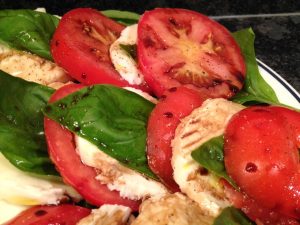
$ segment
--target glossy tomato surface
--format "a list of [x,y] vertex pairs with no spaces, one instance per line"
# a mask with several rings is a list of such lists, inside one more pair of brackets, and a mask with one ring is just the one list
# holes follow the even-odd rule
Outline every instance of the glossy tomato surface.
[[275,211],[274,210],[263,207],[259,204],[253,199],[248,196],[244,193],[242,193],[233,188],[231,185],[225,182],[224,186],[226,195],[228,197],[235,207],[241,209],[251,220],[256,222],[256,224],[271,225],[298,225],[300,224],[296,219],[286,216]]
[[[96,171],[91,167],[85,165],[81,162],[80,158],[75,149],[76,148],[74,140],[73,134],[56,122],[48,118],[45,118],[44,123],[45,133],[50,157],[66,183],[74,187],[82,196],[86,200],[90,203],[97,206],[104,204],[118,204],[128,206],[134,210],[138,210],[139,202],[126,199],[120,197],[119,192],[109,190],[106,185],[103,185],[95,179],[97,175]],[[84,85],[73,84],[65,86],[55,92],[52,96],[50,100],[52,102],[57,100],[80,89]]]
[[300,120],[300,114],[297,112],[288,112],[289,109],[281,109],[274,107],[258,107],[250,107],[241,111],[232,117],[225,131],[225,142],[224,146],[225,162],[226,169],[228,173],[235,181],[240,188],[260,205],[264,207],[294,218],[300,219],[300,173],[298,145],[296,132],[299,128],[296,129],[297,124],[296,120]]
[[178,191],[179,188],[173,179],[173,170],[171,164],[172,151],[171,142],[174,137],[176,128],[182,118],[190,114],[192,110],[200,106],[203,101],[198,92],[184,87],[175,87],[166,91],[152,112],[149,118],[147,130],[148,134],[147,139],[147,150],[148,162],[151,169],[162,181],[168,187],[173,191]]
[[[108,18],[95,9],[85,8],[79,8],[70,11],[63,16],[55,32],[51,41],[51,53],[56,63],[62,67],[74,78],[84,84],[99,84],[103,83],[108,84],[112,84],[118,86],[132,86],[120,76],[118,72],[114,68],[110,59],[109,50],[111,44],[119,37],[121,32],[124,28],[124,26]],[[144,90],[149,91],[147,86],[144,84],[140,86],[133,86]]]
[[75,225],[83,218],[90,214],[90,209],[85,208],[73,205],[64,204],[57,206],[36,206],[28,209],[24,211],[11,221],[5,224],[8,225]]
[[243,82],[245,78],[245,65],[243,57],[237,44],[229,32],[220,24],[199,13],[190,10],[180,9],[158,8],[144,13],[138,24],[138,56],[139,66],[144,75],[147,82],[157,96],[161,96],[165,90],[183,85],[201,92],[204,96],[229,98],[242,88]]

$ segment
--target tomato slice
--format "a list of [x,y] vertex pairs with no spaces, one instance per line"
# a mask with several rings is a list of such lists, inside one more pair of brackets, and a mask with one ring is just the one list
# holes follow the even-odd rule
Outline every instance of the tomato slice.
[[24,211],[11,221],[5,224],[8,225],[48,225],[52,224],[69,225],[76,225],[77,222],[90,214],[91,210],[86,208],[68,204],[62,204],[64,205],[52,206],[36,206],[28,209]]
[[202,104],[203,100],[199,95],[199,93],[191,89],[184,87],[177,87],[167,90],[151,113],[148,122],[147,133],[148,131],[147,142],[147,151],[148,163],[151,169],[162,181],[169,189],[175,192],[180,190],[173,178],[173,170],[171,164],[171,159],[172,153],[171,142],[174,137],[176,128],[182,118],[190,114],[192,110],[198,107]]
[[224,181],[225,192],[228,197],[234,205],[237,208],[241,209],[251,220],[256,222],[256,224],[273,225],[273,224],[280,225],[299,225],[300,223],[296,220],[290,217],[288,217],[269,209],[263,207],[248,196],[245,194],[238,191],[234,189],[231,185]]
[[[119,192],[109,190],[106,185],[103,185],[94,178],[98,175],[93,168],[83,164],[76,152],[73,134],[56,122],[45,117],[44,126],[47,144],[50,157],[54,163],[66,183],[69,184],[77,190],[82,196],[85,199],[90,203],[97,206],[104,204],[115,204],[124,205],[133,209],[131,210],[137,211],[139,206],[139,202],[126,199],[120,197]],[[52,102],[57,100],[80,89],[84,85],[74,84],[69,84],[71,85],[64,86],[55,92],[52,96],[50,100]]]
[[228,30],[218,23],[199,13],[190,10],[180,9],[158,8],[144,13],[139,22],[138,27],[138,52],[139,66],[147,82],[157,96],[161,96],[166,89],[183,85],[198,90],[204,95],[211,97],[221,97],[228,98],[234,95],[237,91],[241,89],[245,78],[245,64],[240,49]]
[[79,8],[70,11],[63,16],[55,32],[51,41],[51,52],[55,62],[62,67],[74,78],[82,83],[89,85],[101,83],[112,84],[118,86],[131,86],[142,89],[149,92],[149,88],[144,84],[140,86],[131,85],[120,76],[113,66],[110,59],[109,50],[110,45],[119,37],[121,32],[124,28],[124,26],[106,17],[96,10],[88,8]]
[[[281,109],[273,107],[251,107],[241,111],[232,117],[225,131],[225,141],[224,148],[226,169],[228,173],[242,190],[259,204],[264,207],[294,218],[300,219],[300,174],[299,155],[295,131],[300,129],[295,127],[300,119],[300,113],[291,111],[290,113],[286,111],[290,109]],[[293,115],[293,117],[288,116]]]

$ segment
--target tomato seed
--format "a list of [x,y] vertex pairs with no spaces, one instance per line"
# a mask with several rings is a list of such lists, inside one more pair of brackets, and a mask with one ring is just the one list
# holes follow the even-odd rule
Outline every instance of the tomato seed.
[[36,212],[35,210],[35,215],[39,217],[42,216],[43,216],[47,214],[47,211],[43,210],[37,210]]
[[170,112],[166,112],[162,115],[165,116],[167,118],[172,118],[173,117],[173,113]]
[[250,162],[248,163],[247,164],[245,168],[246,171],[250,173],[256,172],[257,171],[257,167],[254,163]]

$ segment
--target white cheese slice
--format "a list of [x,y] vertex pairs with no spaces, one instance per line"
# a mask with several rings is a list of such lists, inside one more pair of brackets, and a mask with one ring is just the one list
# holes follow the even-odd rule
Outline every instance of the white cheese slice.
[[106,205],[102,205],[99,209],[93,209],[90,215],[80,220],[76,225],[126,225],[131,215],[131,209],[127,207],[119,205],[112,205],[104,204]]
[[144,79],[142,74],[141,73],[138,69],[136,61],[120,46],[120,44],[127,45],[135,45],[137,41],[137,24],[135,24],[125,28],[121,33],[120,37],[110,46],[110,57],[113,64],[115,68],[126,81],[133,85],[134,84],[138,85],[142,83],[143,83]]
[[204,102],[201,107],[197,108],[188,116],[183,119],[177,128],[172,144],[173,153],[171,162],[174,172],[174,179],[179,186],[182,192],[184,193],[193,200],[199,203],[203,210],[207,210],[207,213],[213,216],[218,215],[222,209],[230,204],[225,195],[223,187],[220,185],[219,180],[211,173],[203,175],[199,172],[201,168],[200,164],[193,159],[191,155],[192,151],[200,146],[207,141],[214,137],[221,136],[224,132],[226,125],[231,117],[233,115],[245,107],[224,99],[218,98],[220,99],[209,99]]
[[17,205],[9,203],[3,200],[0,200],[0,212],[1,210],[0,217],[0,224],[5,224],[3,223],[7,222],[18,215],[20,213],[25,210],[29,208],[30,206]]
[[[75,199],[80,199],[80,195],[76,192],[70,187],[66,185],[59,181],[42,179],[38,177],[31,174],[28,174],[20,170],[15,167],[0,153],[0,194],[0,200],[5,201],[12,204],[23,205],[30,205],[53,204],[58,204],[62,200],[68,198],[67,196],[70,196]],[[0,208],[1,213],[2,212],[3,208]]]
[[120,192],[120,196],[126,198],[134,200],[138,200],[146,198],[152,196],[160,196],[168,192],[166,188],[162,184],[151,179],[145,177],[139,173],[132,170],[123,166],[116,160],[98,149],[98,147],[86,140],[76,135],[75,136],[76,148],[79,155],[83,163],[87,165],[95,168],[99,171],[96,179],[103,184],[106,184],[110,190],[116,190]]

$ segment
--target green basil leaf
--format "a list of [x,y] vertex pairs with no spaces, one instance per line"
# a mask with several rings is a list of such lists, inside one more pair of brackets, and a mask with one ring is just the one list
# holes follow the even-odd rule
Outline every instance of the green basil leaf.
[[249,220],[245,214],[240,210],[233,207],[228,207],[224,209],[223,210],[220,215],[216,218],[213,224],[214,225],[255,225],[255,223]]
[[149,115],[153,108],[154,104],[134,93],[127,90],[109,85],[96,85],[90,87],[84,88],[58,101],[48,105],[44,111],[46,116],[58,122],[73,132],[94,144],[100,149],[126,166],[142,173],[152,178],[157,178],[149,168],[146,156],[146,128]]
[[26,50],[47,59],[52,59],[50,52],[50,41],[55,30],[58,24],[59,20],[58,18],[52,15],[45,13],[29,10],[0,10],[0,41],[5,44],[13,48],[21,50]]
[[255,56],[254,43],[255,35],[252,29],[248,28],[232,33],[234,38],[239,45],[245,59],[247,72],[246,77],[245,83],[243,89],[232,98],[232,101],[242,104],[246,105],[259,103],[278,104],[279,102],[276,95],[274,91],[271,87],[262,77],[259,71],[257,63]]
[[214,138],[213,138],[203,144],[191,153],[192,158],[208,170],[216,175],[225,179],[233,186],[236,188],[237,187],[235,183],[229,176],[226,171],[224,163],[224,157],[223,150],[224,140],[223,136],[219,136]]
[[58,174],[49,158],[45,141],[43,125],[43,115],[41,110],[45,107],[50,96],[54,90],[50,88],[18,78],[9,75],[0,70],[0,151],[12,164],[21,170],[42,175],[56,175]]
[[130,45],[120,44],[120,46],[125,52],[126,50],[126,53],[136,61],[137,61],[137,46],[136,44]]
[[127,11],[113,10],[103,10],[105,11],[101,11],[101,13],[110,18],[116,20],[116,21],[125,25],[131,25],[137,23],[140,17],[140,15],[136,13]]

